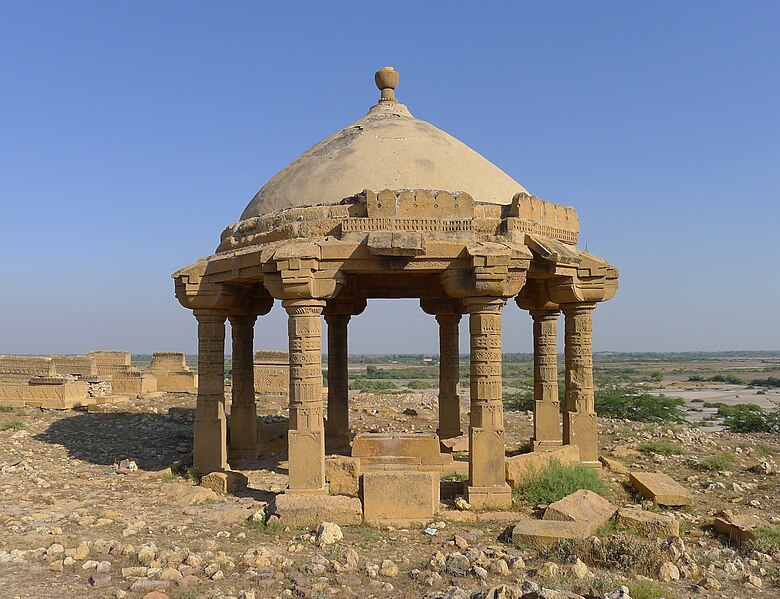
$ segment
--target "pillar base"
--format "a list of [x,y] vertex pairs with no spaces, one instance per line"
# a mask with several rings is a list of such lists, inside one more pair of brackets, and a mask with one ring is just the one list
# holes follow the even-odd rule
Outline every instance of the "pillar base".
[[348,449],[350,446],[352,440],[352,436],[351,432],[342,432],[333,434],[329,434],[326,432],[325,440],[326,452],[331,452],[335,450]]
[[254,459],[258,457],[260,453],[260,449],[259,444],[258,446],[246,448],[236,448],[232,447],[228,448],[228,458],[241,460],[242,459]]
[[330,486],[326,485],[321,488],[317,489],[293,489],[289,488],[285,489],[284,493],[288,495],[297,495],[316,496],[329,495],[329,487]]
[[509,509],[512,505],[512,494],[511,487],[507,484],[502,485],[485,487],[475,487],[471,486],[467,487],[467,492],[468,502],[474,510],[491,509]]
[[460,430],[445,430],[437,429],[436,433],[441,441],[442,440],[460,437],[464,435],[464,432]]
[[595,470],[601,471],[603,467],[602,463],[601,462],[597,460],[598,461],[584,461],[580,462],[582,466],[583,466],[594,469]]
[[531,448],[533,452],[540,452],[553,450],[562,447],[562,441],[546,440],[537,440],[531,437]]

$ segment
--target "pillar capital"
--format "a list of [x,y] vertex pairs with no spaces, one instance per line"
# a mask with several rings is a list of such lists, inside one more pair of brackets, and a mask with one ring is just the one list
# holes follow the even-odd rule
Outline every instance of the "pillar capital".
[[199,323],[224,323],[228,317],[228,311],[219,309],[193,309],[193,315]]
[[556,321],[560,318],[561,310],[557,309],[550,309],[548,310],[529,310],[529,314],[530,314],[534,321],[546,322],[547,321]]
[[486,312],[487,313],[501,313],[502,310],[506,303],[506,299],[502,297],[478,296],[476,297],[467,297],[463,299],[463,301],[466,311],[470,314]]
[[321,315],[326,305],[326,301],[321,299],[307,298],[302,298],[298,299],[286,299],[282,301],[282,305],[287,312],[289,316],[317,316]]
[[571,314],[574,315],[584,314],[592,312],[596,307],[596,302],[573,302],[569,303],[564,303],[559,306],[565,315]]

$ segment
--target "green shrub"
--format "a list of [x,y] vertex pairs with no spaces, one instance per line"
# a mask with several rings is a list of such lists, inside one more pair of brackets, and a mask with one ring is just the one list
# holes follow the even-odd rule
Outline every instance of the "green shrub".
[[629,593],[632,599],[658,599],[662,598],[669,599],[675,599],[678,595],[672,594],[659,583],[653,580],[640,580],[627,583],[629,589]]
[[383,380],[352,379],[349,386],[351,390],[358,390],[362,392],[375,392],[379,391],[396,390],[396,385],[391,381]]
[[537,503],[550,504],[580,489],[587,489],[606,497],[610,496],[610,489],[594,469],[579,465],[569,466],[553,460],[549,465],[529,475],[519,489],[525,500],[531,503]]
[[769,377],[765,379],[758,379],[751,381],[751,385],[755,386],[768,387],[780,387],[780,378],[776,377]]
[[776,526],[772,527],[762,527],[756,532],[754,537],[748,544],[749,550],[755,550],[772,555],[780,552],[780,527]]
[[733,454],[726,452],[722,452],[701,459],[696,465],[698,469],[708,471],[720,471],[733,469],[735,463],[735,459]]
[[10,420],[0,424],[0,431],[17,430],[25,429],[25,425],[23,421],[19,419],[13,419],[15,420]]
[[652,453],[666,456],[675,455],[681,455],[686,452],[681,444],[665,440],[653,440],[642,444],[638,447],[639,451],[646,453]]
[[591,566],[624,572],[630,572],[655,576],[660,565],[666,559],[660,546],[652,541],[627,532],[620,532],[604,537],[593,538],[587,541],[577,540],[561,540],[552,547],[539,551],[542,558],[565,563],[572,562],[578,557]]
[[[775,433],[780,432],[780,406],[776,407],[770,411],[766,411],[759,406],[752,404],[739,404],[723,409],[724,425],[729,431],[740,433],[762,432]],[[718,412],[721,413],[721,407]]]
[[505,409],[511,411],[532,411],[534,401],[533,392],[531,389],[513,393],[505,393],[503,396],[503,401]]
[[407,388],[416,390],[425,389],[432,387],[433,385],[430,383],[419,380],[414,380],[409,382],[405,385]]
[[633,385],[609,384],[595,391],[595,409],[599,416],[610,418],[627,419],[640,422],[669,423],[685,423],[685,417],[682,408],[685,404],[684,399],[673,397],[659,397],[643,392]]

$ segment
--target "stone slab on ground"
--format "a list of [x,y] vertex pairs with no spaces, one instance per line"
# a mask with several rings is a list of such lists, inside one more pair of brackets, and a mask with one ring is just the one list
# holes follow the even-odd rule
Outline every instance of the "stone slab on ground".
[[269,512],[280,518],[283,524],[291,526],[315,526],[322,522],[333,522],[339,525],[346,525],[359,524],[362,520],[362,508],[360,499],[341,495],[297,495],[284,493],[276,496],[269,506]]
[[402,521],[406,522],[425,521],[433,517],[439,507],[440,482],[438,472],[399,471],[397,472],[370,472],[363,474],[362,492],[363,496],[363,516],[368,521],[375,522]]
[[620,508],[617,513],[616,522],[625,527],[645,534],[649,536],[665,537],[672,536],[679,536],[679,521],[674,517],[664,514],[659,514],[638,508]]
[[757,516],[751,515],[743,515],[735,514],[727,509],[714,517],[714,525],[716,530],[722,534],[728,537],[730,541],[740,545],[754,538],[755,530],[762,526],[763,522]]
[[330,492],[339,495],[344,495],[357,496],[359,491],[359,485],[361,473],[361,459],[348,456],[331,456],[326,458],[325,463],[325,477],[330,486]]
[[658,472],[642,472],[634,471],[629,474],[630,481],[634,489],[647,499],[650,499],[659,505],[668,506],[690,506],[694,502],[690,491],[678,483],[666,474]]
[[532,473],[540,470],[546,467],[551,461],[556,460],[562,464],[571,464],[580,462],[580,455],[579,448],[575,445],[567,445],[550,451],[534,452],[508,457],[505,462],[506,480],[513,488],[521,485],[526,477]]
[[587,538],[591,534],[592,528],[591,523],[550,520],[534,520],[529,519],[517,521],[512,530],[512,541],[517,546],[540,547],[549,547],[555,545],[559,540],[572,539],[579,540]]
[[621,462],[615,459],[605,456],[600,456],[599,459],[602,465],[609,469],[611,471],[617,474],[629,474],[630,469]]
[[544,513],[543,520],[578,522],[586,522],[591,524],[594,530],[604,524],[614,515],[617,510],[610,502],[593,491],[581,489],[549,505]]

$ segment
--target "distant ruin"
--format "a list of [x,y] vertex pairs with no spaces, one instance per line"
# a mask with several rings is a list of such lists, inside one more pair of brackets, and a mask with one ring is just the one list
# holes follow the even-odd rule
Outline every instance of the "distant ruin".
[[0,405],[15,407],[28,406],[55,409],[65,409],[94,404],[115,396],[135,396],[160,392],[181,392],[193,394],[197,392],[197,375],[188,369],[183,353],[162,352],[153,354],[152,363],[148,369],[140,370],[131,364],[131,353],[122,351],[93,351],[83,355],[25,356],[0,355]]

